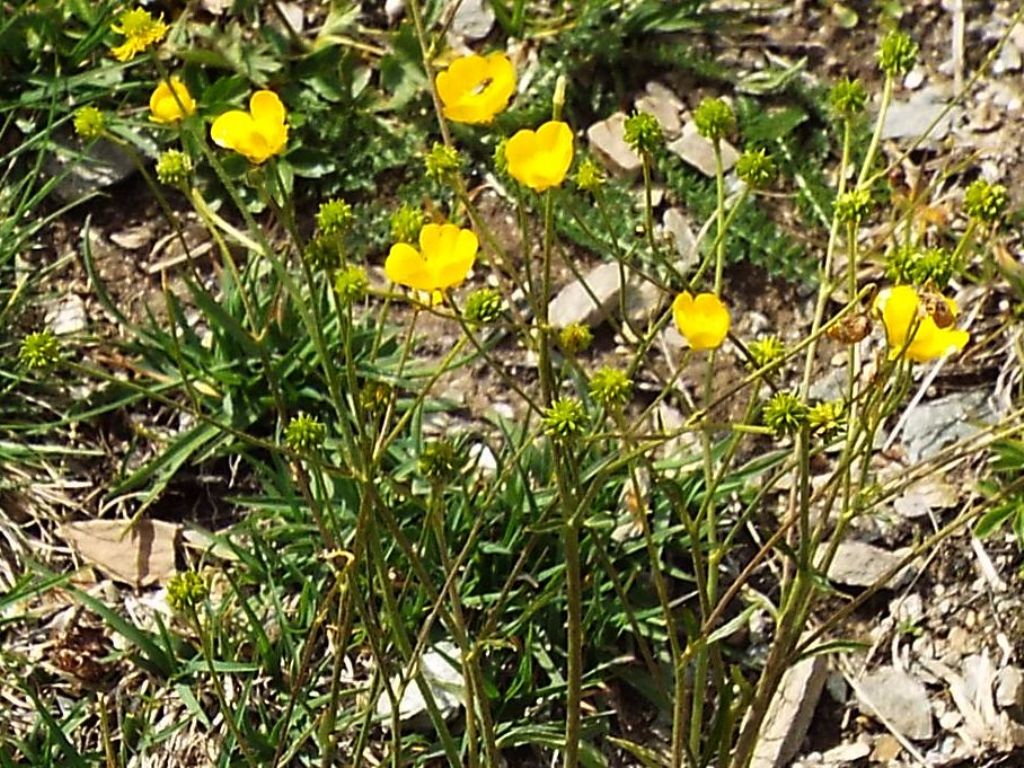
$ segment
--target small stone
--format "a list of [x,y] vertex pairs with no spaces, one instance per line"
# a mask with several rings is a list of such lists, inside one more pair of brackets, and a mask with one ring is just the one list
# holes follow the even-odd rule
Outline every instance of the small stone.
[[642,168],[642,160],[625,141],[625,122],[628,116],[623,112],[616,112],[606,119],[591,125],[587,132],[590,149],[609,171],[617,176],[629,179],[635,177]]
[[675,246],[678,256],[678,260],[675,265],[677,270],[685,274],[699,262],[699,255],[696,248],[696,239],[691,226],[691,221],[681,209],[676,206],[665,211],[662,224],[665,231],[670,237]]
[[[828,578],[833,581],[851,586],[866,587],[873,585],[888,572],[899,564],[912,549],[906,548],[889,551],[861,541],[844,541],[839,544],[834,558],[828,570]],[[894,587],[909,575],[913,566],[909,566],[894,576],[887,586]]]
[[683,106],[681,101],[667,87],[655,82],[647,83],[647,92],[634,101],[635,111],[649,113],[656,118],[667,140],[677,139],[683,129],[680,114]]
[[906,76],[903,83],[905,88],[909,90],[915,90],[921,87],[924,82],[926,74],[925,69],[919,65],[913,68]]
[[488,0],[463,0],[454,15],[448,35],[471,41],[481,40],[489,35],[495,23],[495,14]]
[[280,16],[270,10],[268,22],[285,33],[285,21],[290,29],[297,34],[301,34],[304,30],[305,21],[303,8],[300,4],[293,2],[278,2],[277,7],[280,12]]
[[932,713],[927,690],[920,681],[901,670],[891,666],[886,666],[875,670],[861,679],[858,688],[858,699],[865,714],[881,716],[898,732],[910,739],[918,741],[931,739],[934,733]]
[[[680,137],[668,145],[668,149],[676,154],[683,160],[707,176],[711,177],[715,176],[716,171],[713,145],[711,141],[699,135],[695,124],[691,122],[686,124]],[[721,149],[723,170],[727,172],[734,166],[739,157],[738,151],[726,141],[721,141]]]
[[942,715],[939,719],[940,728],[944,731],[952,731],[959,726],[963,719],[962,714],[958,711],[949,711]]
[[915,141],[925,135],[932,123],[939,120],[932,129],[927,138],[934,141],[941,141],[950,131],[955,110],[951,110],[939,119],[946,109],[945,97],[937,89],[927,88],[914,94],[907,101],[893,101],[886,113],[881,139],[904,139]]
[[74,294],[69,294],[46,313],[45,322],[54,335],[61,336],[77,334],[85,330],[88,324],[88,319],[84,302],[81,297]]
[[471,444],[468,453],[470,463],[478,469],[482,475],[490,477],[496,474],[498,467],[498,461],[492,449],[485,442]]
[[1020,667],[1010,665],[1003,668],[996,674],[995,695],[996,704],[1001,708],[1024,707],[1024,674]]
[[563,328],[574,323],[582,323],[594,328],[601,323],[613,309],[618,301],[621,288],[621,266],[617,263],[605,263],[594,268],[582,278],[574,281],[563,288],[549,304],[548,313],[549,323],[556,328]]
[[109,239],[117,245],[128,250],[134,250],[142,248],[152,242],[154,235],[152,225],[147,223],[125,229],[109,235]]
[[993,62],[992,73],[998,75],[1007,72],[1016,72],[1020,70],[1024,64],[1024,58],[1022,58],[1022,53],[1013,40],[1007,40],[994,64]]
[[839,766],[858,761],[868,756],[872,751],[871,747],[867,744],[862,742],[854,742],[852,743],[839,745],[828,750],[822,754],[822,761],[827,766]]
[[821,655],[814,655],[804,659],[787,670],[770,705],[750,764],[752,768],[782,768],[790,765],[807,733],[827,675],[827,659]]
[[955,487],[940,478],[930,476],[913,484],[899,497],[894,501],[893,506],[896,512],[906,518],[915,518],[923,516],[933,509],[947,509],[955,506],[959,500],[959,493]]
[[913,465],[934,456],[948,444],[974,435],[981,429],[980,425],[993,423],[996,417],[988,404],[988,392],[983,390],[972,390],[964,392],[958,392],[936,400],[918,405],[907,415],[902,435],[902,439],[909,460]]
[[890,612],[896,619],[900,623],[904,625],[915,625],[921,620],[924,614],[923,600],[919,594],[912,593],[901,599],[895,599],[890,604]]
[[386,0],[384,6],[385,13],[388,18],[389,23],[393,23],[399,19],[404,14],[405,6],[405,0]]

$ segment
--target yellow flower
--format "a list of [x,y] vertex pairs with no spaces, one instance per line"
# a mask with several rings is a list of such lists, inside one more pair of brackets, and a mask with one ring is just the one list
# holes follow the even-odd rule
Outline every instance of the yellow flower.
[[470,229],[464,229],[452,224],[426,224],[419,233],[419,251],[407,243],[397,243],[392,246],[385,263],[385,273],[390,281],[418,290],[432,293],[452,287],[463,282],[474,263],[478,247],[478,238]]
[[287,142],[288,128],[285,122],[286,113],[283,104],[273,91],[261,90],[254,93],[250,99],[250,111],[232,110],[217,117],[211,128],[211,136],[214,142],[222,147],[234,150],[256,164],[262,163],[272,156],[282,153]]
[[122,12],[117,23],[110,26],[114,32],[125,36],[125,40],[121,45],[111,48],[111,53],[118,61],[125,62],[130,60],[151,46],[161,41],[167,33],[169,27],[163,21],[163,15],[154,20],[150,13],[144,9],[136,8]]
[[438,74],[436,81],[438,93],[444,106],[443,111],[446,118],[457,122],[475,124],[491,122],[496,114],[504,110],[515,91],[516,77],[513,65],[505,55],[499,52],[484,56],[474,54],[457,58],[445,71]]
[[891,357],[902,355],[915,362],[927,362],[961,350],[969,340],[969,334],[965,331],[951,327],[958,312],[956,302],[941,296],[921,295],[910,285],[899,285],[881,291],[874,302],[875,313],[879,314],[885,327]]
[[548,121],[536,131],[524,129],[517,132],[505,145],[505,156],[508,172],[519,182],[539,192],[558,185],[564,180],[573,158],[573,134],[568,125],[560,121]]
[[701,293],[694,297],[687,290],[677,295],[673,303],[672,310],[677,327],[693,349],[698,350],[715,349],[721,345],[730,328],[730,317],[728,309],[718,296],[712,293]]
[[149,103],[151,118],[154,122],[165,124],[173,124],[190,115],[195,114],[196,104],[185,84],[176,76],[170,76],[170,82],[161,80],[153,92]]

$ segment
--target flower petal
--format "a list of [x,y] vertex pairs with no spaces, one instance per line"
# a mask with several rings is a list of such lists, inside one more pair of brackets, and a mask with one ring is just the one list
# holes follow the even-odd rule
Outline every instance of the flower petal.
[[405,243],[397,243],[391,247],[389,254],[385,262],[385,274],[392,282],[422,291],[430,291],[434,289],[427,263],[416,249]]
[[256,122],[262,124],[284,124],[286,114],[284,106],[280,99],[275,92],[267,90],[258,90],[250,97],[250,113]]
[[239,110],[232,110],[217,117],[211,127],[211,137],[216,144],[224,148],[235,149],[240,140],[244,141],[246,137],[254,131],[254,123],[250,114]]

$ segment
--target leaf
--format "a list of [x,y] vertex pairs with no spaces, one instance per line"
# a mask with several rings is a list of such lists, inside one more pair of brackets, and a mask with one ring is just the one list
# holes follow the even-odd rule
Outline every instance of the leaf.
[[973,535],[980,539],[984,539],[1000,528],[1011,516],[1024,510],[1024,506],[1009,502],[997,505],[988,511],[979,519],[974,528]]
[[133,527],[123,520],[93,520],[68,523],[60,527],[60,534],[89,563],[113,578],[137,587],[157,583],[164,584],[175,572],[175,549],[181,526],[157,520],[141,519]]

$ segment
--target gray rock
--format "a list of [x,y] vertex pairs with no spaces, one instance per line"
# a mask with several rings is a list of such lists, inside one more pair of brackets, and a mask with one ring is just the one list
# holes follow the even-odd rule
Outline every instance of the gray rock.
[[790,765],[806,735],[825,683],[828,666],[826,656],[816,655],[802,660],[787,670],[769,707],[751,763],[751,768],[782,768]]
[[691,221],[680,208],[673,207],[668,209],[663,216],[663,227],[675,246],[678,256],[678,260],[675,266],[683,275],[698,264],[699,255],[695,247],[696,239],[691,226]]
[[[460,658],[457,648],[451,642],[441,642],[425,651],[419,661],[419,667],[422,677],[442,715],[446,718],[453,716],[463,702],[465,680],[462,674],[452,663]],[[413,679],[408,684],[402,693],[398,703],[398,714],[401,721],[408,721],[426,712],[426,701],[418,683]],[[387,695],[383,695],[377,700],[376,711],[386,726],[390,723],[392,708],[391,701]],[[392,688],[397,690],[402,682],[397,675],[391,681]]]
[[917,406],[907,415],[902,433],[902,441],[909,459],[914,464],[936,455],[948,444],[974,435],[980,430],[979,424],[989,424],[998,419],[987,403],[988,395],[982,390],[955,393]]
[[493,28],[495,21],[495,14],[488,0],[463,0],[459,6],[452,20],[449,32],[451,36],[471,41],[479,40],[488,36]]
[[[713,145],[711,141],[699,135],[695,124],[691,122],[684,127],[680,137],[668,145],[668,149],[676,154],[686,162],[707,176],[714,176],[716,172]],[[726,141],[722,141],[721,146],[723,169],[727,172],[734,166],[739,156],[738,151]]]
[[939,119],[946,107],[944,94],[936,88],[926,88],[910,96],[909,100],[892,102],[886,114],[881,136],[882,139],[905,139],[914,141],[925,135],[934,121],[939,120],[928,136],[929,140],[938,141],[946,137],[950,131],[956,110],[951,110],[943,117]]
[[389,23],[393,23],[404,14],[405,8],[405,0],[386,0],[384,7],[385,13],[388,17]]
[[615,263],[608,263],[597,266],[581,278],[576,280],[564,287],[551,301],[548,308],[549,323],[556,328],[563,328],[574,323],[582,323],[591,327],[599,326],[613,309],[618,301],[621,288],[620,264]]
[[934,732],[932,713],[927,691],[923,683],[901,670],[891,666],[886,666],[875,670],[860,680],[857,692],[861,709],[870,715],[875,714],[881,717],[898,732],[910,739],[918,741],[931,739]]
[[996,674],[995,697],[996,704],[1001,708],[1024,707],[1024,674],[1020,667],[1010,665],[1003,668]]
[[607,169],[618,177],[633,178],[639,173],[642,167],[642,162],[640,158],[625,141],[624,128],[627,117],[624,112],[616,112],[604,120],[590,126],[587,131],[588,142],[591,150]]
[[45,321],[50,330],[57,336],[73,335],[82,332],[87,328],[88,320],[84,301],[77,294],[69,294],[62,300],[52,306],[46,314]]
[[[851,586],[866,587],[873,585],[886,573],[897,566],[911,550],[907,547],[892,551],[886,550],[864,542],[856,541],[844,541],[839,544],[834,558],[829,567],[827,575],[830,580]],[[892,579],[891,586],[895,586],[907,576],[912,567],[910,565]]]
[[[138,169],[130,153],[120,146],[102,137],[84,147],[76,147],[70,144],[75,139],[70,139],[68,144],[55,143],[53,153],[47,156],[45,163],[46,172],[59,179],[54,189],[55,195],[64,202],[72,202],[92,193],[125,180]],[[62,140],[58,135],[56,142]]]
[[680,116],[683,104],[671,90],[657,82],[649,82],[646,87],[646,92],[634,101],[635,109],[639,112],[645,112],[655,116],[667,140],[677,139],[682,130],[682,122]]

